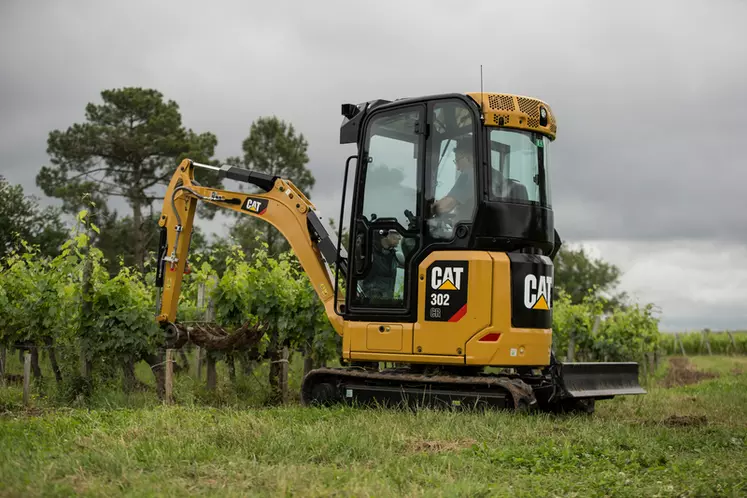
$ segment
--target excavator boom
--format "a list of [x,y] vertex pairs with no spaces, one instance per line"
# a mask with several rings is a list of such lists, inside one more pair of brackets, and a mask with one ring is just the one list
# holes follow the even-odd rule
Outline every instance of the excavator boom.
[[[187,259],[197,204],[201,201],[260,218],[276,227],[288,241],[322,302],[331,323],[338,334],[342,335],[342,319],[335,311],[333,275],[328,265],[335,264],[336,246],[318,216],[315,206],[291,181],[284,179],[231,166],[217,167],[199,164],[185,158],[173,175],[166,192],[162,214],[159,220],[160,238],[156,284],[163,289],[159,298],[157,322],[164,324],[175,322],[177,306]],[[249,194],[205,187],[198,184],[194,178],[194,167],[201,167],[218,170],[222,177],[251,184],[261,189],[263,193]],[[343,271],[346,267],[344,260],[339,264]]]

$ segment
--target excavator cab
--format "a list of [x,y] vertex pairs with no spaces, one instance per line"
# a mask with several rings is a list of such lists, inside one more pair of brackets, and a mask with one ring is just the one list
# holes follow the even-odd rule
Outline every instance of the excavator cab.
[[[497,310],[491,291],[496,288],[510,292],[508,280],[496,282],[484,277],[470,300],[469,277],[475,274],[494,274],[497,257],[501,267],[512,265],[521,276],[530,271],[543,283],[543,309],[527,313],[517,307],[514,327],[535,329],[532,348],[538,365],[549,361],[550,343],[552,261],[549,257],[557,246],[553,225],[548,173],[550,143],[555,137],[555,121],[548,106],[535,99],[494,94],[449,94],[389,102],[380,100],[356,105],[344,104],[340,143],[357,143],[358,149],[350,222],[349,268],[342,316],[354,329],[360,321],[403,330],[403,337],[390,342],[401,347],[390,352],[465,356],[469,340],[481,332],[506,334],[509,330],[488,331],[495,312],[508,319],[512,314],[503,295]],[[463,319],[471,325],[436,341],[431,322],[457,322]],[[523,281],[514,292],[523,293]]]

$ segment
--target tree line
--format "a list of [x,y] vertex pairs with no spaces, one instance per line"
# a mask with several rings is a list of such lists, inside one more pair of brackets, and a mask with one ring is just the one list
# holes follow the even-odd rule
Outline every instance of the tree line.
[[[5,203],[0,214],[3,231],[1,256],[21,240],[38,244],[45,255],[57,254],[65,237],[63,215],[74,216],[82,209],[89,210],[92,219],[102,230],[94,239],[93,244],[103,251],[110,269],[115,273],[120,259],[142,272],[147,258],[157,244],[157,221],[165,187],[179,162],[188,157],[199,162],[215,165],[222,163],[214,156],[218,140],[213,132],[199,133],[184,126],[178,104],[155,89],[123,88],[101,91],[101,102],[85,105],[85,121],[71,124],[67,129],[50,131],[47,142],[48,164],[41,167],[36,176],[36,183],[48,198],[61,200],[61,208],[40,208],[39,200],[24,195],[21,187],[0,179],[3,194],[12,196],[14,202]],[[275,175],[289,177],[309,195],[316,181],[308,167],[307,140],[292,125],[274,116],[264,116],[251,123],[248,135],[242,144],[243,156],[225,158],[224,162]],[[247,247],[258,244],[257,235],[268,243],[274,255],[286,249],[276,230],[251,219],[236,218],[227,239],[234,238]],[[214,171],[198,170],[195,177],[202,183],[223,187]],[[226,246],[222,239],[209,244],[198,230],[193,245],[199,249]],[[202,205],[200,217],[213,219],[216,207]],[[124,204],[128,207],[124,210],[113,207]]]
[[[71,124],[67,129],[50,131],[47,142],[49,164],[41,167],[36,177],[36,183],[49,198],[61,201],[61,207],[42,207],[38,198],[25,195],[20,185],[12,185],[0,175],[0,192],[5,200],[0,207],[0,257],[4,257],[14,248],[21,249],[21,241],[38,246],[41,253],[52,256],[58,254],[69,230],[69,225],[63,222],[64,216],[74,217],[83,209],[87,210],[91,219],[101,230],[93,236],[92,244],[101,250],[110,273],[117,273],[121,261],[143,273],[146,259],[155,252],[157,243],[157,222],[165,188],[179,161],[188,157],[200,162],[215,165],[222,163],[214,156],[218,140],[213,132],[199,133],[184,126],[178,104],[155,89],[129,87],[101,91],[101,103],[88,103],[85,107],[85,121]],[[293,125],[275,116],[262,116],[250,124],[248,136],[242,143],[243,156],[228,157],[222,162],[290,179],[311,198],[316,180],[308,166],[308,143],[303,134],[297,132]],[[556,259],[556,286],[569,294],[573,303],[581,303],[589,289],[611,296],[611,302],[623,303],[625,294],[611,294],[619,282],[620,269],[602,260],[592,258],[582,249],[574,250],[563,247]],[[289,248],[277,230],[269,224],[230,212],[233,219],[227,236],[210,241],[196,227],[192,247],[198,252],[214,254],[223,260],[230,246],[237,242],[249,255],[262,243],[267,244],[269,254],[274,256]],[[215,172],[199,169],[195,172],[199,182],[223,188]],[[217,207],[201,204],[201,218],[213,219]],[[122,213],[113,206],[117,199],[125,202],[130,209]]]

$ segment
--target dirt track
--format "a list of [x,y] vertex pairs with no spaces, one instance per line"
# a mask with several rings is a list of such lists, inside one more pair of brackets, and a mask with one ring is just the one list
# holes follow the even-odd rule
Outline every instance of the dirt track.
[[665,378],[661,382],[662,386],[669,388],[672,387],[694,384],[706,379],[714,378],[718,377],[718,374],[699,370],[686,358],[680,357],[674,357],[669,359],[670,367]]

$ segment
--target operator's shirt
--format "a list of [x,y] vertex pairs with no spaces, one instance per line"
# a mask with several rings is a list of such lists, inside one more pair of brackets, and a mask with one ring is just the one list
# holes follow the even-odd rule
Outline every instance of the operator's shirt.
[[471,219],[475,204],[474,191],[474,170],[470,169],[461,172],[454,185],[447,195],[455,199],[458,204],[455,210],[456,217],[455,221],[467,220]]

